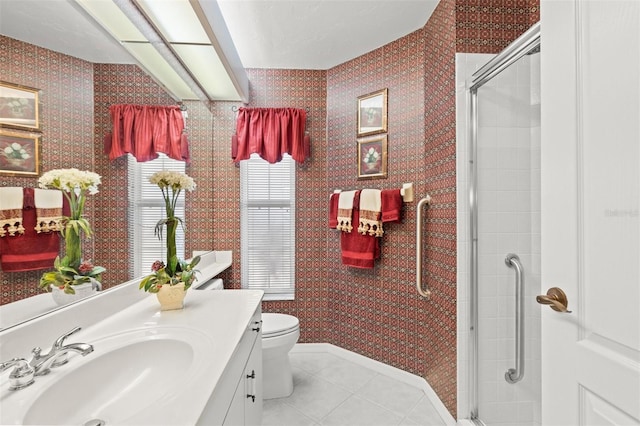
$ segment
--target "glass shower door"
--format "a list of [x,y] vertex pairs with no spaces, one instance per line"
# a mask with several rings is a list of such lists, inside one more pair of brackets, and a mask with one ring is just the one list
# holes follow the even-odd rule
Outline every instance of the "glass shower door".
[[[478,418],[488,425],[540,425],[540,312],[535,303],[535,297],[540,288],[540,110],[539,87],[539,54],[524,55],[477,89],[477,133],[475,171],[476,180],[477,296],[477,388]],[[523,290],[517,295],[518,284]]]

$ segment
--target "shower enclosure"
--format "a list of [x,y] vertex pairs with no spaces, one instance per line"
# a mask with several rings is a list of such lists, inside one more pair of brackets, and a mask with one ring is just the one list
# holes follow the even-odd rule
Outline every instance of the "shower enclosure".
[[458,148],[458,417],[477,424],[496,425],[540,425],[540,309],[534,301],[540,290],[540,94],[540,32],[537,24],[498,55],[474,54],[460,54],[456,57]]

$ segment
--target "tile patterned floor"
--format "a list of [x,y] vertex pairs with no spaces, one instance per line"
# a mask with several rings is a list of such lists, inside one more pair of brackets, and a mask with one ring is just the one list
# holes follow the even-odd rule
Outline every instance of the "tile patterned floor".
[[354,426],[358,425],[375,426],[445,426],[444,422],[422,390],[348,360],[327,352],[293,352],[289,353],[294,376],[294,393],[289,397],[264,401],[263,426],[310,426],[335,425]]

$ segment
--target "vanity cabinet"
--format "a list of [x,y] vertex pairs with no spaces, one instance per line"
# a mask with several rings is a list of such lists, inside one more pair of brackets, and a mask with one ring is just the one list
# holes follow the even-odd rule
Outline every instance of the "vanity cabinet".
[[251,319],[250,323],[215,389],[210,398],[198,422],[199,425],[223,425],[228,426],[251,425],[260,425],[262,421],[262,409],[263,405],[262,390],[262,332],[261,309],[259,306]]

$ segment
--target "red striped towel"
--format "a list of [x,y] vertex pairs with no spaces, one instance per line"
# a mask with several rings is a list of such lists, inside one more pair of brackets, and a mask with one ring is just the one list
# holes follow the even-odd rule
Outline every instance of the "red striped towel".
[[23,189],[20,187],[2,187],[0,190],[0,237],[13,237],[18,236],[24,233],[23,219],[22,214],[22,207],[24,202]]
[[[363,235],[357,232],[340,232],[341,239],[342,263],[345,265],[358,268],[374,268],[375,260],[380,257],[379,239],[370,235]],[[359,205],[360,191],[356,191],[354,198],[352,213],[353,221],[358,224],[359,218]]]
[[330,195],[329,208],[329,214],[328,225],[330,229],[336,229],[338,222],[337,217],[338,213],[338,209],[339,193],[334,193]]
[[337,221],[338,219],[337,229],[346,232],[350,233],[353,228],[352,223],[358,223],[356,219],[354,222],[352,210],[359,205],[354,199],[356,191],[350,190],[352,191],[343,191],[339,193],[338,204],[338,210]]
[[376,189],[363,189],[360,194],[359,213],[360,215],[359,220],[358,233],[365,234],[378,237],[382,237],[384,232],[381,217],[381,191]]
[[381,202],[382,218],[382,222],[399,222],[401,218],[403,204],[403,200],[399,188],[394,190],[383,190],[381,193]]
[[22,214],[25,231],[22,235],[12,238],[0,238],[0,266],[3,272],[17,272],[52,268],[56,257],[58,256],[60,247],[58,232],[41,233],[37,233],[35,229],[37,221],[36,214],[36,209],[33,203],[34,197],[34,188],[24,188],[24,199],[26,203],[23,209]]

